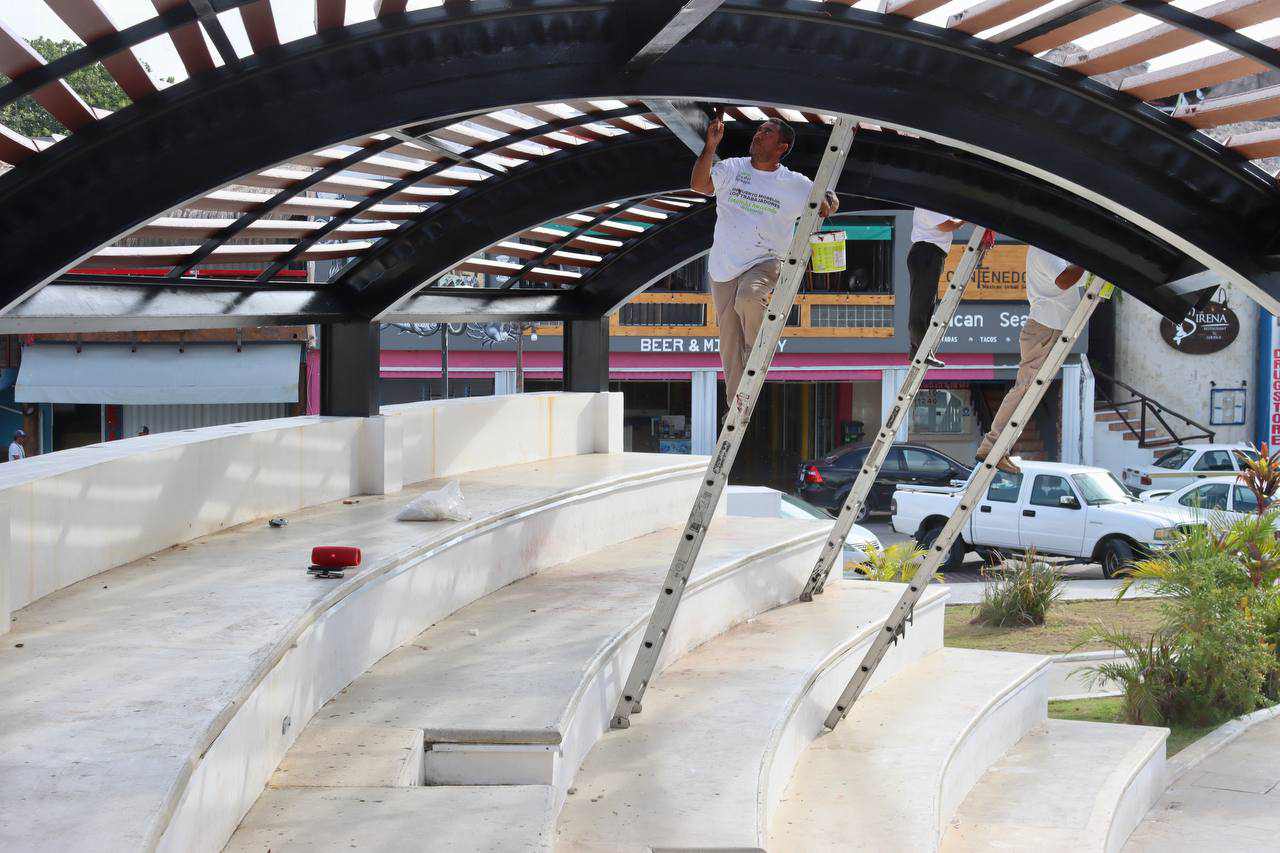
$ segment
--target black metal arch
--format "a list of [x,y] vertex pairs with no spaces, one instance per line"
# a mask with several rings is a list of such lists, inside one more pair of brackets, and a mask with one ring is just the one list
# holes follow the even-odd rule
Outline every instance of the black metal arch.
[[[312,149],[390,127],[481,112],[518,102],[640,96],[782,104],[850,113],[932,134],[1003,160],[1006,170],[1035,170],[1153,228],[1194,257],[1277,294],[1266,274],[1280,222],[1280,195],[1270,178],[1201,135],[1135,99],[1011,49],[904,19],[794,0],[739,0],[725,5],[659,62],[633,75],[619,70],[676,5],[669,0],[585,4],[566,0],[480,0],[373,21],[303,39],[188,81],[121,111],[28,160],[0,181],[0,266],[19,272],[0,286],[0,305],[7,309],[59,272],[152,216],[248,173]],[[914,202],[946,209],[944,193],[919,185]]]

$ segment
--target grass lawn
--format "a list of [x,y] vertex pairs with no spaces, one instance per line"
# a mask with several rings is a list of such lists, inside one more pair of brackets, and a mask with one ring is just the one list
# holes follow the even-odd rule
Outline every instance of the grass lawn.
[[1160,624],[1160,601],[1153,599],[1135,599],[1118,602],[1110,601],[1086,601],[1058,602],[1050,610],[1045,624],[1040,626],[995,628],[970,623],[978,608],[974,605],[947,606],[945,617],[945,645],[952,647],[1044,654],[1060,654],[1075,651],[1090,651],[1108,648],[1105,644],[1081,644],[1098,623],[1136,633],[1148,634]]
[[[1112,723],[1125,722],[1122,718],[1123,702],[1122,697],[1110,697],[1078,700],[1050,701],[1048,714],[1050,718]],[[1172,726],[1167,741],[1167,756],[1172,756],[1204,735],[1213,730],[1215,726],[1196,727],[1192,726]]]

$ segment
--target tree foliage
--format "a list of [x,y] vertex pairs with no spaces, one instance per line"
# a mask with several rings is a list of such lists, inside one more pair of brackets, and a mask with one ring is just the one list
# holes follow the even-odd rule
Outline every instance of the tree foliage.
[[[95,63],[69,75],[65,81],[89,106],[114,112],[128,105],[130,100],[118,84],[100,63]],[[31,137],[46,137],[56,134],[66,134],[68,130],[30,95],[0,109],[0,122],[16,132]],[[73,40],[55,40],[39,36],[29,43],[48,63],[84,47],[83,43]],[[8,78],[0,77],[1,83],[8,83]],[[143,63],[149,73],[150,68]]]

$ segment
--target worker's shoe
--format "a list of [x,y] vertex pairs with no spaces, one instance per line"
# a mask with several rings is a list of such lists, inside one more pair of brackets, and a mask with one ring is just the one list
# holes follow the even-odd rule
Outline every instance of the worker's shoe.
[[[1005,455],[998,460],[991,463],[1000,471],[1013,475],[1018,475],[1022,473],[1020,468],[1013,462],[1009,456]],[[979,464],[985,464],[988,460],[985,454],[980,453],[975,456],[975,461]]]
[[927,356],[924,360],[929,367],[938,368],[942,368],[946,366],[944,362],[934,356]]

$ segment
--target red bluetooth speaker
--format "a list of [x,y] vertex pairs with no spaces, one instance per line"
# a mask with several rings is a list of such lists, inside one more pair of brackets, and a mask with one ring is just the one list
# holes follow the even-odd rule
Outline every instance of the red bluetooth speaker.
[[339,569],[355,567],[361,564],[361,551],[358,547],[340,546],[317,546],[312,549],[311,561],[314,566],[326,568]]

